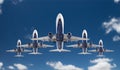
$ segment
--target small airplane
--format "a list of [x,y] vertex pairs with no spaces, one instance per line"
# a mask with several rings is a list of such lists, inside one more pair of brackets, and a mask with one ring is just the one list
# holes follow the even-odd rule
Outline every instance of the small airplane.
[[[50,45],[43,44],[42,40],[41,42],[38,42],[38,40],[33,40],[33,42],[31,43],[26,44],[22,45],[22,47],[27,48],[33,48],[33,49],[32,53],[28,53],[31,54],[43,54],[38,52],[38,48],[43,48],[52,47],[54,46]],[[38,33],[36,29],[33,31],[32,37],[34,38],[38,38]]]
[[97,56],[103,56],[103,53],[106,52],[115,52],[112,50],[110,50],[103,48],[103,42],[100,38],[98,47],[96,47],[96,50],[89,50],[89,52],[98,52],[100,54]]
[[16,52],[18,54],[16,55],[14,56],[16,57],[22,57],[24,56],[20,54],[23,52],[33,52],[30,50],[26,50],[22,47],[21,42],[21,40],[18,40],[17,43],[17,48],[16,49],[8,50],[6,51],[9,52]]
[[[79,44],[68,45],[67,47],[80,48],[82,48],[82,52],[80,53],[77,54],[91,54],[89,53],[88,52],[87,48],[95,48],[97,45],[90,43],[92,42],[88,43],[88,40],[84,40],[83,39],[81,44],[79,40],[78,43]],[[82,33],[82,38],[86,38],[87,39],[88,37],[87,31],[84,29]]]
[[51,33],[50,31],[48,34],[48,36],[41,37],[37,38],[33,38],[32,40],[39,40],[43,41],[56,42],[56,45],[57,49],[51,50],[49,51],[52,52],[70,52],[70,50],[63,49],[64,43],[64,42],[73,41],[85,40],[89,40],[88,39],[74,36],[72,36],[72,33],[68,32],[70,33],[64,34],[64,19],[62,14],[60,13],[59,13],[56,18],[56,34]]

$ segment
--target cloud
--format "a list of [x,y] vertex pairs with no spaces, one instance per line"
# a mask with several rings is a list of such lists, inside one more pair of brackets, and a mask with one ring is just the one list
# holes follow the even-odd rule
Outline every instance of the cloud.
[[26,66],[22,64],[14,64],[15,68],[16,66],[18,70],[27,70],[28,69],[27,66]]
[[2,69],[3,65],[2,61],[1,63],[0,61],[0,69]]
[[120,1],[120,0],[114,0],[115,3],[119,3]]
[[120,34],[120,18],[112,18],[110,21],[106,22],[103,23],[103,26],[106,30],[107,35],[108,34],[112,31],[114,30],[115,31]]
[[96,65],[90,66],[89,65],[88,70],[113,70],[111,69],[116,67],[116,64],[113,64],[109,63],[113,60],[112,59],[106,58],[97,58],[99,59],[91,60],[90,63],[94,63]]
[[4,3],[4,0],[0,0],[0,5]]
[[19,3],[23,2],[23,0],[11,0],[12,2],[12,4],[17,5]]
[[14,66],[8,66],[8,69],[13,70],[15,69]]
[[119,41],[120,40],[120,36],[118,35],[116,35],[113,37],[113,41]]
[[4,0],[0,0],[0,14],[2,14],[2,5],[4,2]]
[[81,68],[77,67],[73,65],[68,64],[70,65],[66,65],[62,64],[59,60],[58,62],[47,62],[46,64],[52,67],[56,70],[84,70]]

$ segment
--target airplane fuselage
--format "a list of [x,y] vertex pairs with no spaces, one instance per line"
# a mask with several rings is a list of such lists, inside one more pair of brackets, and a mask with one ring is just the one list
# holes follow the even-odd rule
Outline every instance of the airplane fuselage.
[[103,55],[104,49],[103,47],[99,47],[98,51],[99,55]]
[[19,46],[16,50],[17,54],[20,55],[21,55],[21,52],[23,52],[23,49],[20,47]]
[[[83,40],[82,42],[82,46],[83,52],[87,52],[88,45],[87,44],[87,40]],[[83,32],[83,38],[87,38],[87,33],[85,32]]]
[[[62,48],[63,50],[63,46],[64,36],[64,24],[61,17],[59,18],[58,19],[56,23],[56,43],[57,49],[61,50]],[[59,16],[60,16],[60,15],[59,14]]]

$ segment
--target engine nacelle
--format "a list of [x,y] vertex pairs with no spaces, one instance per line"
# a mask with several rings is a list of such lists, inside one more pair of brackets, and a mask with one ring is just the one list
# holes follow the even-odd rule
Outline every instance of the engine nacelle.
[[70,32],[68,33],[67,34],[67,38],[70,39],[72,35],[72,33]]
[[53,35],[50,31],[48,34],[48,36],[51,40],[53,36]]

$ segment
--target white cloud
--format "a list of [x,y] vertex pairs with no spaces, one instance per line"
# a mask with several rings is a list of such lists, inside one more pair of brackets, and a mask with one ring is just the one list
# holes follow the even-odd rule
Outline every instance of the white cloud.
[[2,5],[4,2],[4,0],[0,0],[0,16],[2,13]]
[[2,61],[1,63],[0,61],[0,69],[2,69],[3,65]]
[[84,70],[81,68],[77,67],[73,65],[68,64],[70,65],[66,65],[62,64],[59,60],[58,62],[47,62],[46,64],[52,67],[56,70]]
[[27,70],[28,69],[27,66],[26,66],[22,64],[14,64],[15,68],[16,66],[18,70]]
[[113,41],[119,41],[120,40],[120,36],[118,35],[116,35],[113,37]]
[[13,70],[15,69],[14,66],[8,66],[8,69]]
[[0,0],[0,5],[4,3],[4,0]]
[[92,66],[90,66],[89,65],[88,70],[113,70],[111,69],[116,67],[116,64],[109,63],[113,60],[112,59],[106,58],[97,58],[99,59],[92,60],[89,62],[96,64]]
[[23,0],[11,0],[14,5],[15,5],[19,3],[23,2]]
[[107,35],[109,33],[113,30],[120,34],[120,18],[112,18],[110,21],[106,22],[103,23],[103,26],[106,30]]
[[114,0],[115,3],[119,3],[120,1],[120,0]]

